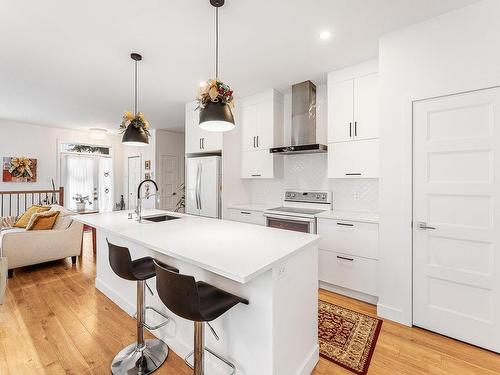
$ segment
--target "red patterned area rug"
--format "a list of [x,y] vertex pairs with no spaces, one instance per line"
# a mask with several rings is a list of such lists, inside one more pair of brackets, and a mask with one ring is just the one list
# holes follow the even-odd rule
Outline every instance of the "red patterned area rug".
[[375,318],[329,303],[319,300],[318,319],[319,341],[320,355],[325,358],[359,375],[366,375],[370,362],[381,328],[382,320]]

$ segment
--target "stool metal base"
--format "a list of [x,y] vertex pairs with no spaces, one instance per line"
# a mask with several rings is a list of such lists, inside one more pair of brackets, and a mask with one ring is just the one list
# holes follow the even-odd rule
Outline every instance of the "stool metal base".
[[150,374],[159,368],[165,361],[168,355],[168,346],[162,341],[158,339],[146,339],[144,347],[138,347],[136,343],[131,344],[120,351],[113,360],[111,366],[112,375],[145,375]]

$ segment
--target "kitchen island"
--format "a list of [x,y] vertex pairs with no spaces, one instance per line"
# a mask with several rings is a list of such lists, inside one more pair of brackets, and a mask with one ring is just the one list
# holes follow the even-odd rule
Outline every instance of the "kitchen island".
[[[167,214],[178,218],[161,222],[153,222],[143,219],[141,223],[128,218],[129,211],[77,216],[74,219],[97,229],[97,266],[96,287],[131,316],[135,313],[135,283],[121,279],[109,267],[107,241],[130,249],[132,259],[149,256],[176,267],[183,273],[248,299],[249,305],[238,305],[212,323],[220,338],[217,342],[208,330],[206,337],[206,345],[227,358],[236,365],[238,375],[287,375],[310,374],[319,358],[317,332],[318,246],[319,236],[230,221],[205,218],[157,210],[148,210],[143,213],[143,217]],[[152,333],[167,343],[174,352],[184,358],[193,348],[193,324],[169,312],[155,293],[154,297],[148,294],[146,304],[158,308],[172,317],[172,323]],[[206,373],[224,374],[224,366],[207,354],[207,368],[214,371]],[[150,313],[147,322],[156,324],[162,320]],[[155,291],[155,280],[148,282]]]

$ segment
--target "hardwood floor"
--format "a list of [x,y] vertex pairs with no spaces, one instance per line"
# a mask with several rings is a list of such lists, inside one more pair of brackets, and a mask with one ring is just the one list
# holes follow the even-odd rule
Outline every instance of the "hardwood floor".
[[[0,375],[42,374],[109,374],[109,363],[116,353],[135,339],[135,321],[94,288],[95,266],[92,250],[90,232],[85,235],[84,253],[75,266],[71,266],[71,259],[18,270],[8,284],[6,300],[0,307]],[[500,374],[500,356],[496,354],[422,330],[384,321],[368,374],[415,375],[425,374],[448,375],[485,375]],[[375,315],[375,307],[364,303],[321,290],[319,298],[370,315]],[[167,361],[156,374],[192,374],[181,358],[171,352]],[[324,359],[320,359],[313,375],[353,374],[348,371]]]

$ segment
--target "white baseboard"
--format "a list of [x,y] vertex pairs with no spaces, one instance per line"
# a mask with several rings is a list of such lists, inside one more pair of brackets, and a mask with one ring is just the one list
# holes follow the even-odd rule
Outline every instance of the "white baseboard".
[[315,347],[306,360],[300,371],[296,374],[299,375],[310,375],[313,371],[319,361],[319,345],[316,345]]
[[377,306],[377,315],[380,317],[408,326],[412,326],[411,318],[406,315],[403,310],[378,303]]
[[370,295],[350,289],[320,281],[319,283],[319,287],[326,290],[352,298],[366,302],[370,304],[377,305],[378,297]]

